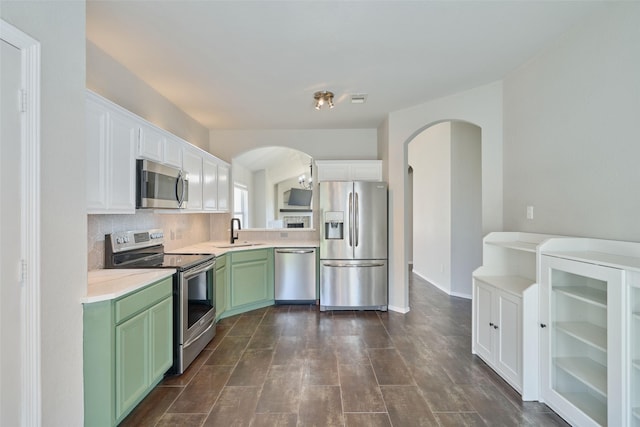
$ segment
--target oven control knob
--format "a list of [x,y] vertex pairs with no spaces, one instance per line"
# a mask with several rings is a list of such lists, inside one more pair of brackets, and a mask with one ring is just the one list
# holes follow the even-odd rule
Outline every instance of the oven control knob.
[[124,237],[123,241],[125,242],[123,243],[129,243],[130,240],[129,237]]
[[116,244],[122,244],[122,239],[121,237],[117,237],[116,240]]

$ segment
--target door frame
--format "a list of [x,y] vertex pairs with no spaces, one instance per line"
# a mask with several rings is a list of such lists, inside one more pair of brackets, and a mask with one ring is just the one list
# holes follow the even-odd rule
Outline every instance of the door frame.
[[41,426],[41,353],[40,338],[41,334],[40,319],[40,256],[41,252],[40,203],[40,101],[41,46],[38,41],[0,18],[0,39],[16,47],[21,53],[22,114],[21,127],[21,202],[20,207],[23,220],[20,232],[21,237],[22,281],[24,300],[24,307],[20,321],[21,353],[24,364],[23,369],[21,393],[21,410],[22,424],[26,426]]

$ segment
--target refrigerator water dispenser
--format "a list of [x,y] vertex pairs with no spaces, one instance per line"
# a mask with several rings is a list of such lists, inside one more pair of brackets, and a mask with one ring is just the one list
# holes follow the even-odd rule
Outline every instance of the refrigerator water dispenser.
[[334,211],[330,212],[325,212],[325,234],[324,239],[344,239],[343,229],[344,231],[344,212],[340,211]]

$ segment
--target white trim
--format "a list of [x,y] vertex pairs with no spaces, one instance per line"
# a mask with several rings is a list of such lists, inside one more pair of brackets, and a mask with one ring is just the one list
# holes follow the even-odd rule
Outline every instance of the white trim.
[[404,314],[408,313],[410,310],[410,308],[408,307],[399,307],[391,305],[389,305],[388,308],[388,310]]
[[22,86],[26,93],[26,108],[21,125],[21,140],[22,162],[21,166],[22,200],[21,209],[24,220],[22,224],[21,237],[24,243],[21,258],[26,261],[26,277],[24,283],[24,307],[21,331],[22,357],[24,364],[24,375],[22,375],[22,426],[41,426],[41,383],[40,312],[40,136],[40,43],[0,18],[0,39],[18,48],[21,52]]

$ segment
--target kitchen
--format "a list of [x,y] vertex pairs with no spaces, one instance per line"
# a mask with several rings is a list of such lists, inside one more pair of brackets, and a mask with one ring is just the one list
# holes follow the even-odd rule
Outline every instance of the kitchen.
[[[413,133],[430,123],[452,117],[465,118],[480,125],[489,143],[495,144],[487,160],[500,172],[493,175],[483,168],[483,183],[492,188],[483,198],[490,213],[486,230],[523,229],[638,241],[633,215],[623,213],[637,211],[634,200],[619,195],[632,192],[631,184],[638,184],[631,165],[624,163],[637,153],[627,142],[636,134],[633,117],[638,108],[629,97],[636,85],[637,61],[622,54],[632,41],[637,42],[637,34],[629,29],[628,20],[636,16],[632,5],[628,5],[631,11],[589,22],[592,27],[612,37],[599,39],[588,31],[579,31],[532,64],[497,84],[476,87],[458,95],[427,102],[412,109],[394,112],[380,129],[311,131],[211,131],[211,139],[230,143],[213,144],[217,155],[230,160],[228,153],[260,138],[267,145],[280,145],[281,141],[300,141],[306,151],[321,159],[310,147],[330,152],[325,136],[329,135],[346,158],[380,158],[387,162],[390,187],[393,197],[391,244],[392,265],[402,265],[406,260],[402,243],[404,210],[402,147]],[[81,310],[77,303],[86,293],[87,228],[84,206],[83,130],[77,118],[83,116],[85,80],[85,9],[83,3],[27,4],[3,2],[2,18],[10,21],[44,43],[43,58],[42,139],[42,210],[47,213],[42,222],[42,325],[42,417],[53,424],[81,424],[82,388],[81,357]],[[615,174],[603,168],[600,155],[583,159],[573,171],[593,185],[578,189],[577,197],[564,200],[550,200],[539,193],[537,185],[524,171],[531,171],[529,160],[545,158],[557,149],[541,141],[561,141],[569,147],[579,147],[585,138],[606,140],[608,149],[619,147],[619,153],[633,154],[614,160],[622,165]],[[548,78],[561,88],[583,82],[573,80],[573,72],[592,83],[592,100],[608,107],[605,115],[593,104],[590,108],[561,90],[551,94],[543,90],[546,80],[534,77],[537,72],[550,77],[558,68],[566,72]],[[173,109],[162,99],[130,76],[120,79],[119,88],[112,89],[122,95],[134,89],[142,111],[152,105]],[[522,103],[526,100],[556,106],[548,114],[572,111],[580,126],[568,128],[541,118]],[[409,310],[405,269],[394,269],[389,281],[395,284],[389,297],[400,309]],[[618,74],[604,67],[607,61],[595,63],[582,49],[593,45],[622,63]],[[181,136],[198,145],[208,147],[209,133],[183,121],[187,130]],[[181,219],[174,219],[178,247],[186,245],[191,237]],[[523,214],[527,196],[536,197],[536,220],[528,223]],[[598,123],[603,116],[616,121],[618,126],[604,134]],[[611,225],[605,206],[615,206],[617,226]],[[559,212],[553,206],[565,207],[567,212],[549,219],[544,212]],[[595,169],[608,179],[594,181],[588,175]],[[545,179],[560,179],[562,173],[549,169]],[[613,181],[620,190],[606,191],[602,186]],[[228,221],[216,221],[213,227],[227,228]],[[211,221],[201,220],[198,226],[211,229]],[[598,205],[588,204],[594,194],[598,194]],[[531,135],[523,143],[514,135]],[[74,168],[61,168],[56,165],[67,165],[71,158]],[[593,147],[581,153],[600,153]],[[66,251],[64,257],[60,250],[62,240]],[[501,163],[504,140],[504,171]],[[60,192],[61,186],[72,191]],[[380,156],[376,142],[380,139]],[[540,159],[538,168],[546,164]]]

